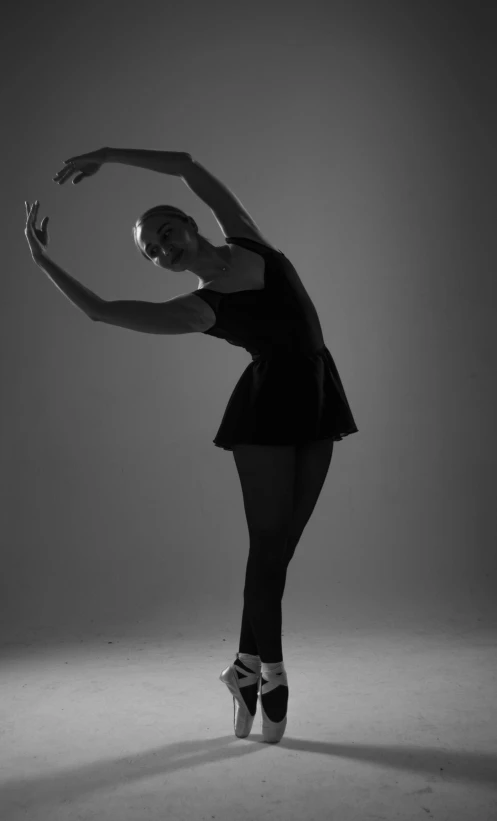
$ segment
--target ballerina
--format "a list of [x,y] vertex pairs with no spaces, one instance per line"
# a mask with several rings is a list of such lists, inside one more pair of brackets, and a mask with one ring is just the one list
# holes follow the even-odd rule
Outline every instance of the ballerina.
[[135,331],[159,334],[204,333],[246,349],[252,358],[233,389],[213,444],[232,451],[242,490],[249,537],[239,649],[235,659],[220,675],[233,697],[235,735],[244,738],[251,732],[260,696],[264,740],[272,744],[281,740],[286,729],[289,689],[282,648],[282,603],[288,566],[318,500],[329,469],[335,441],[358,431],[335,362],[324,341],[317,311],[292,263],[264,236],[236,195],[187,153],[106,148],[70,158],[53,179],[60,185],[71,179],[75,185],[97,173],[105,163],[118,162],[179,177],[211,209],[225,237],[225,245],[216,246],[200,233],[195,219],[173,205],[156,205],[140,215],[132,229],[135,246],[145,260],[177,276],[197,275],[199,288],[159,303],[132,300],[104,301],[48,258],[48,216],[36,227],[40,203],[26,204],[26,237],[34,260],[61,292],[91,319]]

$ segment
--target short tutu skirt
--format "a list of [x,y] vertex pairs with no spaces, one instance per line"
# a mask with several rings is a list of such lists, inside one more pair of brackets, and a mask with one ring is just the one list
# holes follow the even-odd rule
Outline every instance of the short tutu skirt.
[[251,362],[242,374],[233,391],[226,407],[221,424],[213,442],[218,447],[231,451],[236,444],[280,445],[297,445],[324,439],[340,440],[345,436],[358,432],[335,362],[327,347],[323,347],[312,354],[290,353],[276,353],[268,355],[254,355]]

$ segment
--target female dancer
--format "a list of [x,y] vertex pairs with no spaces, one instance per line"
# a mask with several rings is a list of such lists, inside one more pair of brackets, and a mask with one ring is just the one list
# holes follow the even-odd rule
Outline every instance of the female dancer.
[[292,263],[264,237],[237,197],[188,153],[106,148],[70,158],[53,179],[61,185],[73,178],[74,185],[97,172],[104,163],[117,162],[177,176],[210,207],[225,236],[225,245],[215,246],[201,234],[194,219],[176,207],[162,204],[143,213],[133,228],[134,243],[148,262],[179,275],[189,270],[198,276],[199,288],[162,303],[102,300],[46,257],[48,216],[37,229],[38,203],[27,207],[26,235],[34,261],[72,302],[92,319],[145,333],[171,334],[203,332],[245,348],[253,357],[233,390],[213,444],[232,451],[241,485],[250,542],[243,595],[244,601],[239,648],[235,661],[219,675],[234,697],[234,733],[241,738],[250,735],[260,695],[264,741],[274,743],[282,739],[286,726],[289,688],[282,652],[282,603],[288,565],[317,502],[329,468],[335,440],[358,431],[333,359],[324,342],[316,310]]

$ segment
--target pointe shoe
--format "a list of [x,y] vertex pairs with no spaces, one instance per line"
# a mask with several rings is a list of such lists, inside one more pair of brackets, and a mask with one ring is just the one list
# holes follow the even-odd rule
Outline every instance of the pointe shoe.
[[247,672],[243,669],[244,677],[239,679],[237,672],[237,668],[233,663],[222,672],[219,678],[227,686],[233,697],[234,713],[234,731],[236,736],[240,738],[245,738],[250,734],[256,714],[251,715],[241,693],[241,689],[254,684],[258,684],[260,676],[260,666],[257,672]]
[[287,675],[285,671],[278,674],[271,671],[263,673],[264,679],[261,674],[260,682],[259,695],[262,717],[262,728],[264,741],[268,743],[278,743],[284,735],[287,724],[287,715],[279,722],[272,721],[267,715],[263,705],[262,696],[270,692],[275,689],[280,685],[288,686]]

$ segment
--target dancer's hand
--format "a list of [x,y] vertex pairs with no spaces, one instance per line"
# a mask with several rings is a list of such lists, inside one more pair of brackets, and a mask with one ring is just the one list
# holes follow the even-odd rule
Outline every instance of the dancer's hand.
[[47,225],[49,219],[48,215],[44,218],[39,229],[35,226],[39,207],[39,201],[31,205],[27,202],[25,202],[27,221],[25,230],[25,234],[34,260],[36,260],[43,256],[49,241]]
[[56,183],[61,184],[65,183],[74,174],[81,172],[72,180],[73,184],[77,184],[86,177],[94,175],[105,161],[107,153],[107,148],[102,148],[92,152],[75,156],[64,161],[65,167],[59,171],[53,179]]

